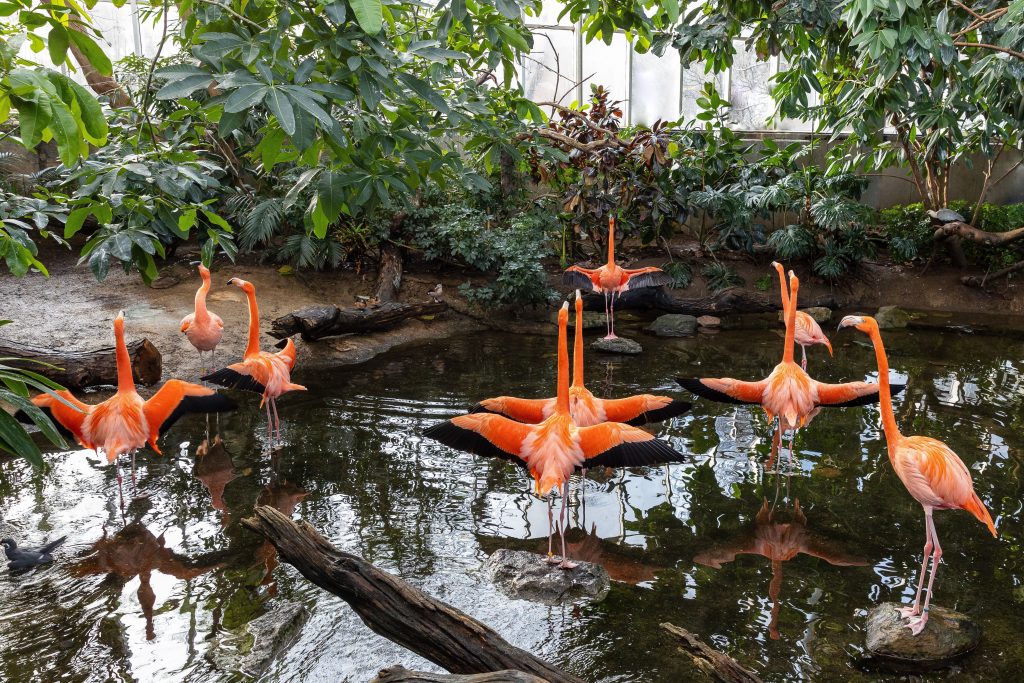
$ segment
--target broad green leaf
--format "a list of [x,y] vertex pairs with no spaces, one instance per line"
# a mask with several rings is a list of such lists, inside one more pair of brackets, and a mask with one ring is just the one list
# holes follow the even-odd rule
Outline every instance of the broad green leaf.
[[290,136],[294,134],[296,129],[294,109],[291,102],[281,89],[274,87],[269,89],[265,100],[267,107],[271,113],[276,117],[281,128],[286,134]]
[[47,44],[51,60],[56,65],[60,66],[65,62],[69,45],[69,40],[68,31],[62,24],[54,24],[48,35]]
[[94,68],[102,75],[108,76],[112,75],[112,64],[109,58],[102,49],[92,38],[77,30],[70,30],[68,33],[72,43],[81,50]]
[[4,450],[15,455],[23,457],[30,462],[35,469],[41,469],[45,466],[38,448],[25,431],[23,427],[17,420],[4,410],[0,410],[0,450]]
[[197,90],[208,87],[213,81],[212,77],[206,74],[196,74],[177,80],[167,82],[155,95],[156,99],[165,100],[175,99],[188,96]]
[[383,9],[381,0],[349,0],[349,3],[360,27],[370,35],[375,35],[380,32],[382,27],[383,15]]

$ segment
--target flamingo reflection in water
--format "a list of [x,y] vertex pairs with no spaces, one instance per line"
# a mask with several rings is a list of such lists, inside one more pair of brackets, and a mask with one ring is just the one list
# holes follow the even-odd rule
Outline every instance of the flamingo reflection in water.
[[814,535],[807,527],[807,518],[798,500],[795,499],[789,521],[783,521],[775,503],[770,505],[766,497],[756,516],[754,526],[735,539],[721,546],[700,553],[693,559],[697,563],[719,569],[725,564],[734,561],[738,555],[745,554],[760,555],[770,560],[772,576],[768,591],[772,603],[769,633],[770,639],[779,640],[778,620],[781,607],[781,594],[783,582],[783,564],[800,554],[804,554],[821,559],[834,566],[863,566],[868,563],[833,547],[829,542]]
[[195,462],[193,468],[193,474],[209,492],[211,500],[211,506],[216,510],[222,513],[222,527],[227,527],[231,521],[230,513],[224,500],[224,492],[227,485],[239,476],[220,436],[216,435],[211,439],[204,439],[197,448]]

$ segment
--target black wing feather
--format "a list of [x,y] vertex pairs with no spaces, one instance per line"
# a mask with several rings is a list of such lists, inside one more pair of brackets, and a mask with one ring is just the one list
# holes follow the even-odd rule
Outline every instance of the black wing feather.
[[674,398],[669,404],[661,408],[643,413],[637,417],[624,423],[633,426],[639,426],[650,423],[660,422],[685,413],[692,408],[692,403]]
[[563,284],[568,285],[573,289],[579,289],[583,291],[589,292],[594,290],[594,285],[592,280],[584,274],[577,271],[564,271],[562,277]]
[[41,554],[48,554],[50,553],[65,542],[67,537],[64,536],[41,547],[37,550]]
[[585,460],[585,467],[605,466],[610,467],[632,467],[647,466],[675,462],[685,462],[685,456],[677,451],[660,439],[654,439],[649,441],[629,442],[618,445],[593,458]]
[[197,413],[205,414],[226,412],[236,409],[237,403],[225,395],[217,393],[207,396],[185,396],[159,428],[162,436],[175,422],[186,414]]
[[628,290],[638,289],[648,287],[655,287],[672,284],[674,278],[663,272],[651,272],[649,273],[644,273],[631,277],[628,282]]
[[[879,401],[879,393],[877,390],[873,393],[858,397],[842,403],[829,404],[820,406],[825,408],[844,407],[856,407],[877,404]],[[906,389],[906,384],[891,384],[890,387],[891,394],[894,396],[899,394]]]
[[486,408],[483,404],[477,403],[470,407],[468,411],[469,414],[479,413],[496,414],[500,414]]
[[711,388],[703,384],[701,380],[696,378],[677,378],[677,382],[686,389],[699,396],[721,403],[745,405],[759,405],[759,403],[751,401],[750,402],[741,400],[724,393]]
[[526,462],[517,456],[506,452],[496,446],[479,433],[456,426],[451,421],[447,420],[425,429],[423,435],[455,449],[483,456],[504,459],[525,468],[527,467]]
[[224,368],[202,377],[201,380],[213,383],[223,387],[242,390],[262,394],[266,392],[266,387],[249,375],[243,374],[235,371],[229,368]]

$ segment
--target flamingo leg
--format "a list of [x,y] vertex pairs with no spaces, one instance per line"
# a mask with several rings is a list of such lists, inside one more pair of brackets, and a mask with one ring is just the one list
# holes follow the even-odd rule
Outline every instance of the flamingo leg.
[[606,318],[606,338],[611,338],[612,332],[610,324],[609,303],[609,293],[606,291],[603,292],[604,299]]
[[933,544],[932,557],[932,563],[924,605],[919,616],[910,619],[906,625],[915,636],[921,633],[928,621],[930,601],[932,596],[934,580],[938,565],[942,556],[942,551],[935,528],[931,510],[926,510],[927,521],[927,525],[932,537]]
[[265,404],[267,416],[268,436],[269,443],[271,450],[273,447],[273,423],[271,413],[270,401],[268,400]]
[[614,331],[614,303],[616,296],[616,292],[612,291],[609,296],[610,304],[610,312],[609,319],[610,329],[610,333],[608,338],[613,339],[617,338],[617,337]]
[[789,441],[789,463],[790,471],[794,470],[794,445],[795,429],[790,430]]
[[766,466],[766,469],[771,470],[775,464],[781,444],[781,423],[773,431],[771,451],[769,460]]
[[559,532],[561,537],[562,555],[562,560],[558,566],[560,569],[567,570],[575,568],[577,563],[570,561],[568,557],[566,546],[565,528],[566,510],[568,499],[568,480],[562,486],[562,503],[559,521]]
[[926,541],[924,546],[922,562],[917,589],[914,601],[912,607],[904,607],[899,610],[901,617],[906,618],[917,617],[920,613],[920,600],[930,557],[933,549],[933,541],[931,533],[931,527],[928,521],[928,512],[925,513],[926,529]]
[[802,359],[801,366],[804,371],[806,371],[807,365],[806,346],[801,345],[802,353]]
[[552,498],[549,496],[546,498],[547,502],[549,529],[549,538],[547,558],[547,562],[550,564],[556,564],[557,560],[553,554],[552,548],[553,542],[553,503]]
[[278,412],[276,406],[276,399],[271,399],[269,402],[273,412],[274,422],[274,428],[278,440],[281,440],[280,423]]

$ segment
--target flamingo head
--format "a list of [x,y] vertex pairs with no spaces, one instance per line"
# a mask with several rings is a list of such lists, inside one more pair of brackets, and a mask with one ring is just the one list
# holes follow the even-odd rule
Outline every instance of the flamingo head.
[[868,334],[873,327],[877,328],[877,324],[873,317],[867,316],[851,316],[843,317],[838,327],[840,329],[847,327],[854,327],[860,331]]
[[123,334],[124,330],[124,314],[123,310],[119,311],[114,320],[114,330],[116,334]]
[[568,310],[569,306],[568,302],[564,302],[560,310],[558,315],[558,319],[559,325],[567,325],[568,319]]
[[770,264],[775,270],[779,272],[780,275],[784,275],[784,269],[783,265],[778,262],[774,261]]
[[186,319],[182,321],[180,328],[180,331],[183,333],[187,332],[191,324],[191,320],[190,320],[186,318]]
[[202,280],[205,282],[209,282],[211,278],[210,271],[200,260],[196,262],[192,262],[192,265],[198,266],[198,271]]
[[256,291],[255,290],[254,286],[249,282],[237,277],[234,277],[228,280],[227,284],[236,286],[248,293]]
[[576,289],[575,294],[575,309],[578,314],[582,314],[583,308],[583,303],[581,294],[581,290]]

